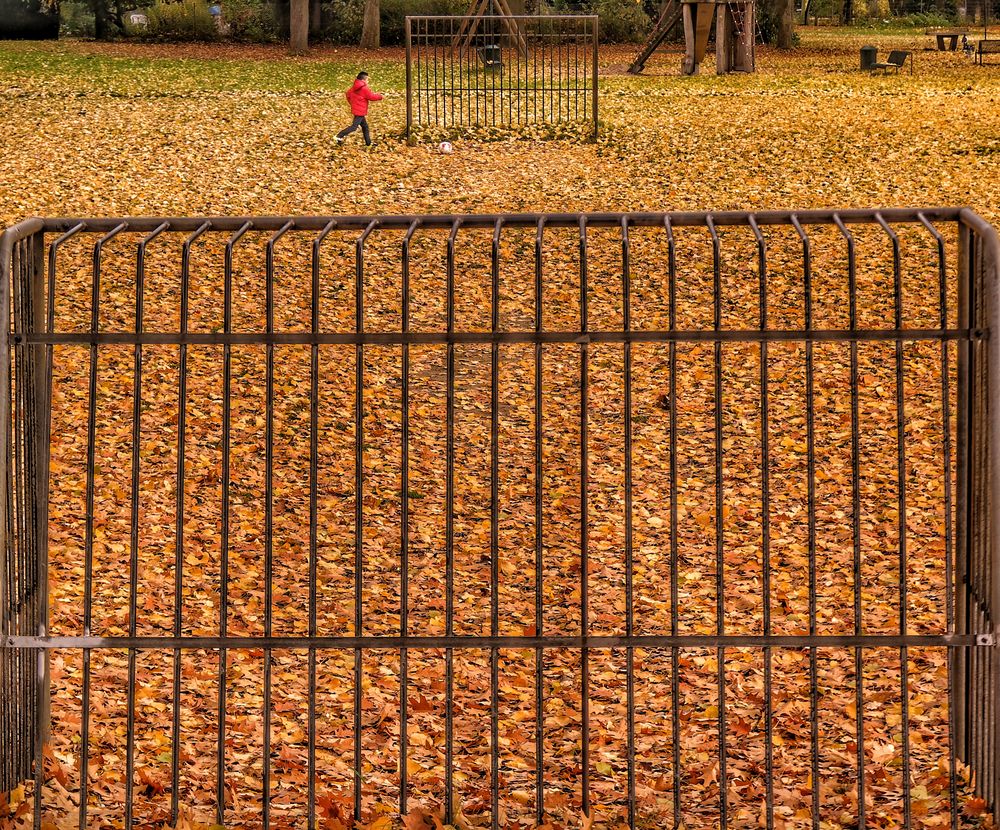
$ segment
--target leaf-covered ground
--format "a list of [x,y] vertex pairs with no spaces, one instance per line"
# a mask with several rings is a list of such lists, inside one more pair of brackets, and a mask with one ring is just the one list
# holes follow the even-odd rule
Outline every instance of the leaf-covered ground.
[[[845,35],[825,30],[803,30],[804,47],[788,56],[761,48],[757,75],[686,78],[678,76],[679,55],[658,57],[640,79],[621,74],[632,52],[627,47],[604,50],[601,89],[602,140],[595,145],[524,142],[463,146],[447,158],[399,143],[405,107],[401,51],[362,55],[350,50],[322,51],[306,61],[283,59],[280,49],[5,44],[0,52],[4,124],[0,218],[6,222],[31,214],[231,214],[576,210],[639,210],[967,204],[993,217],[999,151],[1000,71],[976,66],[958,53],[919,52],[931,40],[923,35]],[[347,119],[342,91],[361,66],[371,71],[373,88],[390,92],[370,118],[382,146],[369,154],[355,146],[334,153],[331,136]],[[870,41],[883,51],[899,45],[917,49],[914,76],[871,77],[857,71],[858,47]]]
[[[756,76],[679,78],[676,54],[658,59],[641,79],[621,74],[631,50],[602,52],[602,136],[596,144],[527,141],[458,142],[452,156],[402,144],[402,54],[326,50],[299,61],[269,49],[6,44],[0,50],[4,124],[0,218],[7,223],[28,215],[359,213],[696,209],[967,204],[996,219],[1000,69],[979,68],[960,55],[918,51],[915,74],[876,79],[855,71],[859,45],[924,47],[922,34],[864,36],[810,29],[792,56],[761,49]],[[861,572],[854,572],[850,349],[834,342],[812,349],[813,424],[804,417],[809,384],[802,344],[774,344],[768,349],[770,509],[762,514],[761,351],[757,344],[668,346],[636,345],[631,356],[633,560],[628,569],[624,552],[624,353],[619,345],[588,349],[588,611],[591,634],[623,634],[629,618],[624,583],[633,580],[635,633],[714,633],[721,599],[727,633],[762,633],[792,634],[809,632],[808,440],[815,445],[815,598],[818,633],[892,633],[900,617],[895,346],[888,342],[858,348]],[[636,819],[651,826],[675,822],[675,795],[687,827],[717,826],[723,787],[731,826],[763,826],[767,818],[764,656],[758,648],[726,651],[724,706],[714,650],[646,650],[634,654]],[[543,447],[534,446],[534,351],[525,345],[499,349],[499,634],[536,633],[534,454],[543,454],[543,631],[576,635],[581,620],[580,348],[569,344],[543,350]],[[213,634],[220,619],[223,353],[216,347],[189,348],[182,601],[176,608],[177,348],[143,349],[138,633],[171,634],[178,609],[185,634]],[[856,827],[858,756],[864,757],[868,825],[900,826],[904,777],[900,652],[888,648],[865,652],[861,713],[852,651],[773,653],[773,824],[789,828],[813,825],[809,677],[817,676],[819,819],[824,827]],[[310,349],[292,346],[275,349],[274,587],[265,594],[265,352],[258,347],[233,348],[228,633],[303,635],[308,629]],[[264,774],[270,777],[272,825],[306,825],[309,663],[302,649],[272,653],[269,731],[263,730],[265,653],[248,648],[228,653],[224,791],[227,827],[258,826]],[[589,665],[591,818],[581,812],[580,657],[568,649],[547,655],[544,679],[545,812],[549,826],[619,827],[627,816],[626,654],[595,651]],[[173,655],[151,649],[136,661],[135,822],[162,827],[175,794],[187,827],[216,821],[219,654],[202,650],[182,659],[180,785],[172,794]],[[955,351],[922,341],[904,347],[907,626],[913,634],[945,628],[944,378],[954,396]],[[319,355],[318,632],[349,635],[354,621],[355,350],[328,346]],[[93,633],[128,633],[134,353],[127,347],[103,349],[97,377]],[[445,352],[441,347],[410,349],[409,632],[445,633]],[[365,361],[364,633],[400,631],[400,350],[368,348]],[[456,348],[454,632],[490,633],[490,349]],[[88,351],[56,348],[52,466],[53,633],[79,633],[84,623]],[[949,825],[945,652],[937,648],[908,652],[909,788],[914,827]],[[350,827],[354,788],[353,652],[318,654],[316,814],[325,828]],[[386,829],[398,820],[400,655],[392,652],[363,658],[362,824]],[[500,653],[500,826],[535,826],[535,651],[510,649]],[[122,827],[129,656],[95,651],[90,669],[90,824]],[[454,655],[456,824],[490,824],[490,657]],[[409,654],[409,828],[432,826],[443,800],[445,654]],[[47,822],[75,827],[79,785],[81,656],[69,651],[54,655],[55,724],[48,763]],[[668,328],[666,245],[662,232],[633,232],[631,316],[637,328]],[[723,327],[754,328],[759,318],[755,245],[748,231],[723,234]],[[703,231],[678,234],[678,326],[711,327],[711,247]],[[792,232],[769,232],[769,324],[798,329],[804,310],[800,243]],[[552,231],[546,238],[545,326],[572,330],[579,322],[576,234]],[[467,233],[456,249],[456,329],[489,328],[488,235]],[[939,320],[936,253],[927,236],[903,230],[905,323],[932,328]],[[367,328],[399,328],[399,233],[373,236],[366,260]],[[593,231],[589,254],[591,328],[621,327],[621,241],[616,231]],[[847,326],[846,260],[842,240],[829,228],[813,234],[816,327]],[[415,238],[409,321],[415,329],[443,327],[444,236],[428,233]],[[881,232],[859,232],[859,326],[891,327],[891,254]],[[533,233],[505,236],[500,326],[516,331],[533,328]],[[292,235],[279,244],[277,329],[307,330],[310,310],[308,240]],[[322,265],[321,322],[328,331],[354,327],[353,238],[334,234]],[[362,65],[389,95],[372,116],[378,147],[330,146],[346,115],[341,91]],[[134,327],[134,234],[109,245],[101,290],[102,328]],[[64,251],[55,310],[59,329],[85,331],[90,313],[89,236]],[[178,245],[152,245],[147,266],[146,327],[178,330]],[[264,236],[250,233],[236,251],[234,327],[260,331],[265,313],[261,284]],[[193,249],[191,330],[219,331],[222,246],[216,238]],[[722,384],[724,511],[715,510],[715,376]],[[962,824],[989,824],[957,769]],[[677,485],[677,557],[672,568],[670,486]],[[764,598],[764,526],[770,534],[770,594]],[[725,550],[722,598],[716,550],[720,521]],[[718,751],[720,708],[728,747],[723,770]]]

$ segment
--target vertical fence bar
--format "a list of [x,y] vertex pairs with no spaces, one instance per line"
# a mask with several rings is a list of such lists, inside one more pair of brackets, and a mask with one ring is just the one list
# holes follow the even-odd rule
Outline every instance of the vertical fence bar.
[[[990,704],[991,770],[987,772],[990,784],[988,800],[995,819],[1000,805],[1000,732],[1000,632],[1000,537],[1000,525],[994,517],[991,522],[989,577],[989,593],[991,633],[993,642],[988,653],[991,660]],[[992,226],[986,226],[981,230],[984,237],[983,267],[984,271],[984,290],[988,303],[984,321],[991,333],[1000,329],[1000,239]],[[994,335],[988,342],[990,371],[988,379],[989,399],[996,401],[1000,383],[1000,345]],[[1000,453],[996,448],[997,434],[997,415],[994,407],[991,421],[990,464],[990,486],[992,492],[1000,481]]]
[[[966,585],[969,618],[968,629],[972,635],[983,630],[983,526],[986,520],[985,501],[988,492],[984,478],[984,456],[989,439],[988,424],[984,417],[985,400],[982,389],[986,357],[981,343],[974,339],[970,346],[971,365],[970,376],[970,420],[968,534],[968,551]],[[977,791],[982,792],[984,725],[984,696],[986,682],[983,649],[971,648],[969,652],[968,681],[968,723],[969,727],[967,759]],[[968,263],[971,301],[969,311],[970,325],[977,329],[982,323],[983,293],[982,278],[982,241],[977,233],[969,238]]]
[[[25,363],[23,339],[11,336],[11,330],[17,331],[23,327],[27,274],[31,267],[30,235],[13,241],[9,250],[10,271],[4,274],[9,291],[5,296],[3,337],[6,341],[8,361],[4,367],[5,403],[9,406],[3,426],[6,452],[5,463],[6,481],[4,538],[5,542],[2,578],[3,634],[17,635],[31,632],[30,601],[34,579],[28,552],[31,546],[24,525],[24,504],[23,445],[25,426],[23,392]],[[30,667],[24,650],[11,648],[5,636],[0,642],[0,667],[4,672],[4,694],[0,699],[5,723],[10,731],[9,740],[13,748],[2,761],[0,769],[12,789],[27,777],[32,753],[29,745],[34,739],[31,730],[34,713],[33,687],[27,673]]]
[[[984,451],[987,456],[984,483],[988,493],[982,498],[986,510],[982,596],[983,615],[982,628],[983,645],[979,648],[986,666],[983,728],[986,733],[983,767],[976,772],[981,779],[978,783],[988,808],[995,813],[1000,805],[1000,762],[997,757],[1000,747],[1000,693],[997,688],[1000,683],[1000,526],[989,507],[996,503],[993,491],[1000,476],[1000,456],[995,447],[998,419],[996,407],[986,404],[989,422],[984,425]],[[993,228],[978,221],[979,258],[977,264],[977,280],[980,284],[981,305],[977,315],[977,328],[991,333],[982,346],[986,371],[981,396],[988,401],[995,402],[1000,385],[1000,348],[995,333],[1000,324],[1000,273],[1000,240]]]
[[[35,345],[30,348],[28,364],[31,374],[31,381],[28,386],[31,417],[27,426],[27,452],[34,466],[31,476],[30,496],[34,528],[34,544],[29,553],[29,572],[35,598],[26,629],[43,637],[47,635],[49,618],[48,579],[48,491],[50,419],[50,397],[49,368],[51,364],[51,346]],[[48,653],[42,648],[24,655],[26,688],[29,700],[28,727],[35,734],[25,744],[23,778],[28,779],[34,775],[34,816],[38,824],[41,808],[41,792],[44,782],[44,744],[49,741],[51,717],[50,696],[50,667]],[[40,231],[33,234],[26,243],[30,257],[28,280],[30,292],[26,321],[28,331],[42,333],[50,330],[51,290],[46,294],[46,279],[44,234]],[[0,269],[0,281],[6,277]]]
[[[273,633],[274,532],[273,528],[274,506],[274,343],[270,340],[265,346],[265,502],[264,527],[264,636],[269,639]],[[264,830],[270,827],[271,752],[272,654],[271,647],[264,647],[263,652],[263,725],[262,790],[262,822]],[[287,221],[267,242],[265,252],[265,304],[266,334],[274,335],[274,248],[276,243],[292,226],[293,222]]]
[[[23,511],[19,499],[23,489],[21,474],[21,443],[23,431],[20,373],[23,367],[23,346],[10,338],[11,329],[19,329],[23,313],[24,273],[29,255],[22,237],[11,245],[10,295],[6,296],[4,314],[7,322],[2,333],[9,347],[13,342],[12,359],[3,367],[9,392],[5,396],[12,411],[8,412],[3,426],[8,455],[5,499],[7,506],[5,527],[4,576],[9,586],[10,598],[5,597],[5,625],[14,633],[21,633],[24,617],[25,593],[31,582],[24,550],[25,543],[22,516]],[[31,707],[24,676],[24,651],[11,651],[6,680],[10,687],[3,699],[11,729],[11,742],[18,744],[5,763],[5,772],[12,788],[22,780],[27,760],[25,749],[27,726],[27,710]],[[8,648],[6,638],[2,648]],[[7,656],[6,649],[0,655]]]
[[[18,535],[14,526],[16,513],[14,476],[16,468],[13,446],[17,439],[16,423],[16,407],[10,397],[16,386],[16,380],[11,384],[17,358],[17,346],[11,349],[12,295],[19,276],[22,247],[19,240],[12,242],[4,252],[0,317],[3,322],[3,369],[0,389],[3,393],[0,412],[2,416],[4,493],[3,498],[3,528],[4,537],[1,608],[3,635],[19,634],[20,589],[23,576],[22,565],[16,550]],[[3,683],[3,694],[0,698],[0,714],[3,718],[4,738],[16,747],[24,742],[23,708],[26,704],[22,690],[22,653],[8,646],[5,636],[0,647],[0,677]],[[0,766],[5,790],[14,788],[21,780],[24,763],[24,750],[18,747],[0,756]]]
[[[44,369],[41,375],[43,387],[41,394],[44,427],[39,446],[41,476],[38,511],[40,519],[39,572],[39,586],[41,606],[37,627],[38,636],[47,636],[49,629],[48,563],[48,516],[49,462],[51,435],[51,397],[54,353],[52,343],[44,346]],[[36,670],[37,674],[38,722],[35,752],[33,820],[36,826],[41,826],[44,782],[44,744],[50,740],[51,718],[50,659],[47,651],[40,649],[37,654]],[[49,247],[48,257],[47,290],[36,289],[36,301],[40,303],[43,292],[45,296],[45,314],[37,330],[52,334],[55,329],[55,302],[57,253],[60,246],[85,228],[83,223],[78,223],[58,237]],[[40,265],[45,236],[39,232],[36,237],[40,249],[36,254]],[[0,280],[7,284],[10,278],[7,267],[0,263]],[[0,367],[7,367],[7,360],[0,355]],[[0,480],[5,480],[5,472],[0,468]],[[0,528],[5,528],[5,520],[0,516]],[[6,333],[4,324],[0,321],[0,332]],[[0,592],[4,580],[0,576]],[[4,607],[4,601],[0,598],[0,608]],[[0,303],[4,302],[0,292]]]
[[[28,424],[26,455],[32,462],[29,493],[34,543],[29,553],[34,597],[28,631],[47,632],[49,608],[48,595],[48,443],[50,428],[50,399],[47,378],[47,348],[37,343],[28,349],[28,367],[32,376],[26,386],[30,416]],[[37,788],[44,784],[43,742],[49,741],[50,714],[49,663],[46,651],[39,649],[25,654],[26,687],[34,710],[29,718],[30,728],[34,731],[33,740],[27,742],[25,760],[25,779],[34,772]],[[39,333],[46,332],[46,283],[44,235],[36,232],[27,243],[30,254],[30,266],[27,283],[31,287],[26,317],[28,331]]]
[[589,330],[588,287],[588,243],[586,217],[581,217],[579,224],[579,243],[580,285],[579,308],[581,337],[580,346],[580,544],[581,555],[580,576],[580,628],[583,644],[581,651],[581,805],[583,815],[589,820],[591,816],[590,787],[590,763],[589,648],[586,641],[589,636],[589,459],[589,344],[587,337]]
[[[769,355],[768,343],[766,339],[760,342],[760,403],[761,469],[761,506],[762,526],[761,530],[762,582],[762,624],[765,637],[772,634],[771,606],[771,576],[770,497]],[[765,830],[774,830],[774,814],[773,749],[774,748],[772,686],[772,650],[766,646],[763,650],[764,668],[763,680],[765,747]],[[755,218],[752,214],[748,222],[756,240],[759,279],[758,294],[759,328],[766,333],[768,329],[767,255],[766,241]]]
[[[447,126],[455,127],[455,57],[454,50],[446,50],[444,53],[447,59],[447,68],[445,74],[448,86],[446,98],[444,103],[446,108],[444,121]],[[459,97],[459,115],[461,112],[460,107],[461,97]],[[461,55],[459,55],[459,61],[461,61]]]
[[[815,392],[813,342],[808,333],[805,345],[807,451],[807,501],[809,636],[817,636],[817,573],[815,485],[816,475],[815,444]],[[809,652],[810,696],[811,819],[814,830],[819,830],[820,820],[820,784],[817,653],[815,646],[810,646]],[[804,307],[804,326],[807,333],[813,330],[811,251],[810,241],[797,216],[792,215],[791,221],[802,243]]]
[[[5,452],[5,539],[3,580],[10,591],[4,595],[4,628],[15,634],[21,633],[24,614],[25,592],[30,582],[24,550],[24,537],[21,525],[21,506],[18,498],[22,491],[20,445],[23,428],[19,398],[23,347],[10,336],[11,329],[17,329],[21,321],[25,260],[28,256],[24,239],[17,239],[10,248],[10,273],[3,275],[10,291],[4,295],[4,326],[3,337],[8,350],[13,344],[13,355],[8,351],[8,361],[3,367],[5,389],[4,402],[8,407],[3,425]],[[4,638],[0,658],[11,656],[4,662],[6,686],[2,701],[7,722],[10,726],[10,740],[15,748],[4,761],[4,772],[11,789],[22,781],[27,763],[27,711],[31,706],[24,675],[24,651],[10,649]]]
[[598,109],[599,97],[598,79],[599,73],[599,18],[595,16],[591,18],[593,27],[592,66],[591,80],[592,96],[593,136],[593,141],[597,140],[599,128],[599,113]]
[[425,85],[423,81],[422,67],[423,39],[423,25],[421,20],[416,20],[417,30],[415,47],[416,55],[416,76],[417,80],[416,97],[416,121],[419,125],[423,123],[422,113],[423,111],[422,102],[424,93]]
[[[17,388],[22,414],[18,443],[21,448],[21,469],[22,483],[17,495],[23,530],[21,551],[20,626],[26,632],[36,631],[41,608],[39,562],[40,527],[36,511],[39,491],[38,448],[39,427],[38,418],[38,346],[23,344],[17,351],[19,360]],[[24,702],[19,711],[22,724],[21,733],[27,737],[20,752],[23,779],[30,778],[35,745],[39,742],[38,730],[39,702],[37,683],[33,682],[32,670],[36,662],[32,651],[22,650],[19,659],[21,670],[20,696]],[[25,331],[33,331],[40,307],[36,298],[39,285],[40,269],[38,234],[22,240],[20,326]]]
[[[975,437],[974,423],[970,417],[970,385],[972,354],[972,345],[968,338],[958,341],[957,368],[957,444],[955,574],[956,593],[955,600],[955,627],[958,634],[969,634],[968,606],[969,602],[968,567],[970,549],[969,504],[969,450]],[[969,730],[967,716],[970,690],[968,685],[969,663],[968,649],[957,649],[953,664],[951,688],[952,692],[952,704],[955,710],[956,752],[968,764]],[[967,329],[972,325],[971,312],[973,297],[971,278],[971,258],[972,236],[971,229],[963,223],[958,224],[958,315],[957,324],[960,329]]]
[[[716,596],[717,633],[721,638],[725,633],[724,502],[723,427],[723,393],[722,372],[723,352],[721,339],[716,338],[714,342],[714,434]],[[725,676],[725,647],[721,645],[716,648],[717,660],[717,678],[718,712],[717,731],[719,750],[719,779],[720,825],[724,830],[728,825],[728,799]],[[717,335],[722,329],[721,244],[713,217],[709,215],[705,220],[712,240],[713,281],[713,330]]]
[[[355,348],[355,549],[354,576],[355,599],[354,637],[363,637],[364,627],[363,593],[364,581],[364,550],[363,546],[364,498],[364,406],[365,360],[363,344],[359,341]],[[353,764],[354,820],[360,823],[362,815],[363,778],[362,773],[362,680],[363,660],[362,647],[356,646],[354,650]],[[364,334],[364,243],[378,224],[378,220],[371,220],[357,240],[355,246],[355,329],[357,334]]]
[[[678,538],[677,431],[677,343],[672,339],[668,345],[669,377],[668,395],[669,417],[669,527],[671,636],[679,637],[679,559]],[[681,826],[681,788],[682,784],[680,750],[681,740],[679,662],[679,648],[674,644],[671,648],[671,730],[673,789],[673,827]],[[670,216],[664,218],[664,228],[668,246],[668,324],[670,332],[677,332],[677,280],[676,247]]]
[[[624,399],[624,472],[625,574],[626,636],[630,641],[634,634],[633,576],[633,532],[632,407],[632,343],[627,339],[623,346]],[[634,649],[630,644],[626,650],[626,706],[627,710],[626,731],[627,756],[628,816],[629,827],[634,828],[636,824],[635,737],[635,686]],[[623,327],[627,337],[631,330],[631,308],[630,243],[627,216],[621,221]]]
[[[851,448],[852,484],[852,536],[854,581],[853,589],[854,636],[861,636],[863,632],[862,579],[862,559],[860,513],[860,421],[858,341],[853,338],[850,343]],[[865,775],[863,649],[857,645],[854,650],[855,694],[855,735],[857,778],[858,821],[859,830],[864,830],[866,823],[866,786]],[[848,255],[849,331],[857,332],[857,296],[855,239],[839,215],[834,214],[834,222],[845,241]]]
[[[133,389],[130,540],[129,553],[128,633],[131,638],[137,636],[137,610],[139,525],[140,454],[142,402],[142,345],[136,342],[133,353]],[[137,654],[135,648],[128,649],[126,726],[125,817],[125,827],[131,827],[133,818],[133,792],[135,733],[136,667]],[[135,329],[136,336],[143,333],[145,274],[145,253],[147,244],[167,229],[169,223],[163,223],[138,244],[136,264]]]
[[[544,636],[544,577],[543,480],[543,345],[537,338],[534,347],[534,452],[535,552],[535,632],[538,637]],[[535,652],[535,686],[536,708],[535,736],[536,766],[536,821],[538,825],[544,825],[544,649],[539,645]],[[535,243],[534,325],[536,335],[543,331],[543,236],[545,220],[541,218],[537,224]]]
[[[177,455],[175,482],[175,556],[173,637],[177,640],[182,636],[183,627],[184,522],[185,518],[185,451],[187,400],[187,368],[188,348],[186,343],[179,345]],[[181,676],[181,650],[178,646],[174,649],[173,672],[171,743],[171,823],[176,824],[178,819],[180,779],[179,772],[181,723],[180,714]],[[211,223],[205,222],[186,238],[182,246],[181,263],[180,328],[182,335],[187,335],[189,322],[190,276],[190,250],[194,242],[209,229]]]
[[[307,703],[308,721],[307,746],[307,812],[309,827],[316,826],[316,776],[317,658],[314,640],[318,633],[318,597],[317,593],[318,571],[319,407],[319,345],[313,342],[310,349],[309,478],[309,561],[308,634],[309,639],[308,658],[308,699]],[[320,331],[321,248],[325,238],[336,228],[336,220],[331,220],[313,241],[311,256],[311,285],[310,330],[315,337]]]
[[[491,403],[490,448],[490,632],[493,637],[499,636],[499,414],[499,345],[495,339],[491,345],[491,363],[490,396]],[[495,646],[490,649],[490,781],[491,829],[499,829],[499,650]],[[500,328],[500,248],[502,220],[496,220],[491,247],[491,331],[496,334]]]
[[[953,575],[954,559],[952,477],[952,448],[950,354],[950,347],[947,341],[942,340],[940,350],[942,408],[942,442],[944,498],[945,587],[946,627],[947,633],[955,633],[955,583]],[[955,649],[947,649],[947,664],[949,681],[948,736],[949,760],[948,765],[950,824],[953,830],[958,827],[958,804],[956,758],[956,717],[951,685],[954,671]],[[942,330],[948,328],[948,303],[947,264],[944,238],[922,212],[917,218],[935,240],[938,256],[939,326]]]
[[[410,421],[409,402],[410,358],[409,345],[404,343],[401,348],[401,470],[400,563],[400,635],[405,638],[408,634],[409,594],[409,435]],[[400,814],[404,816],[408,813],[408,654],[407,648],[400,648]],[[410,329],[410,247],[413,236],[420,224],[415,220],[408,229],[402,243],[401,326],[403,332],[408,333]]]
[[[455,345],[450,338],[446,346],[446,476],[445,495],[446,597],[446,636],[454,636],[454,515],[455,511],[454,488],[455,464]],[[445,798],[445,824],[451,824],[454,806],[454,650],[450,647],[445,650]],[[449,337],[454,333],[455,317],[455,241],[461,223],[457,220],[452,226],[447,242],[446,289],[446,326]]]
[[[33,393],[31,348],[22,340],[15,347],[15,438],[14,442],[15,472],[14,502],[18,540],[16,569],[18,574],[17,603],[18,629],[29,632],[37,627],[35,618],[38,609],[37,530],[32,514],[35,499],[32,443],[33,421]],[[18,693],[17,718],[19,722],[18,734],[26,737],[18,754],[21,779],[29,776],[32,746],[37,740],[37,735],[30,735],[36,725],[37,709],[36,686],[32,682],[30,652],[23,650],[18,653]],[[15,328],[30,331],[32,327],[32,294],[36,280],[35,237],[31,236],[18,242],[18,273],[14,288]]]
[[[990,456],[991,429],[992,423],[987,386],[990,373],[990,352],[988,344],[979,339],[975,346],[979,354],[976,383],[976,414],[981,436],[976,448],[977,470],[977,488],[974,556],[972,564],[976,605],[976,633],[981,634],[989,630],[991,619],[990,599],[991,591],[989,567],[991,559],[992,514],[989,506],[991,461]],[[989,799],[992,759],[991,754],[992,734],[991,678],[992,659],[987,649],[975,648],[978,684],[975,717],[978,733],[974,767],[977,779],[977,790],[984,798]],[[974,277],[978,301],[974,309],[976,330],[982,330],[988,322],[987,309],[991,300],[985,286],[985,241],[980,233],[975,235]]]
[[[434,91],[434,124],[441,124],[441,114],[438,110],[438,101],[441,97],[441,80],[438,76],[438,58],[437,54],[438,46],[438,38],[432,35],[428,38],[431,40],[431,47],[434,60],[434,83],[432,88]],[[428,58],[428,72],[430,69],[430,63]]]
[[[897,430],[897,497],[899,545],[899,636],[906,636],[908,632],[908,577],[906,499],[906,465],[905,442],[906,426],[905,403],[905,373],[903,341],[897,337],[895,343],[896,422]],[[912,810],[910,764],[909,695],[908,678],[908,652],[905,645],[900,648],[903,781],[904,829],[909,830],[911,824]],[[898,236],[880,214],[876,214],[876,220],[890,238],[893,254],[893,286],[894,324],[897,330],[903,328],[903,307],[900,246]]]
[[[222,512],[220,584],[219,635],[221,642],[228,636],[228,598],[230,535],[232,377],[232,355],[231,340],[227,338],[223,347],[222,473]],[[218,677],[218,731],[216,785],[216,816],[218,825],[225,825],[225,785],[226,766],[225,757],[226,734],[227,666],[227,650],[222,644],[218,651],[219,658]],[[253,225],[248,221],[235,231],[226,244],[224,255],[224,333],[230,336],[233,332],[233,247]]]
[[[15,243],[8,234],[0,239],[0,437],[0,475],[5,491],[0,498],[0,531],[3,535],[3,566],[0,570],[0,693],[0,734],[6,743],[15,744],[22,732],[17,719],[16,688],[18,651],[8,646],[6,636],[18,633],[15,617],[17,572],[11,548],[15,540],[10,530],[11,512],[11,401],[11,292],[14,279]],[[0,754],[0,786],[4,790],[12,789],[19,778],[19,756],[14,750]]]
[[[96,422],[98,365],[98,347],[96,341],[92,341],[89,351],[89,365],[87,439],[86,508],[84,582],[84,609],[83,630],[84,636],[91,636],[93,608],[94,513],[95,495]],[[85,648],[83,652],[83,674],[81,724],[80,773],[80,792],[78,808],[78,822],[80,830],[85,830],[87,823],[87,812],[89,796],[89,741],[91,677],[91,649]],[[126,229],[128,224],[123,222],[104,235],[95,243],[92,262],[91,309],[90,332],[93,337],[99,333],[100,281],[103,246]]]
[[405,135],[407,143],[411,145],[415,142],[412,132],[413,122],[413,105],[412,96],[413,92],[412,73],[412,18],[408,15],[404,20],[405,32],[405,74],[406,96],[406,120]]

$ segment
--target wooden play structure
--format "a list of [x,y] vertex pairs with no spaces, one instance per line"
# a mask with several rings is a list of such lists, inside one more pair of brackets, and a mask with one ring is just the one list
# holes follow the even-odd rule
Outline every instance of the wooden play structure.
[[629,70],[632,75],[641,73],[647,60],[666,38],[679,21],[683,22],[685,53],[682,70],[687,75],[696,74],[706,53],[713,19],[715,19],[716,68],[718,73],[755,71],[755,58],[754,51],[756,24],[754,0],[668,0],[662,6],[657,22]]
[[498,20],[522,56],[527,55],[527,44],[525,35],[508,0],[472,0],[453,39],[452,50],[461,54],[469,50],[484,19],[490,19],[491,25]]

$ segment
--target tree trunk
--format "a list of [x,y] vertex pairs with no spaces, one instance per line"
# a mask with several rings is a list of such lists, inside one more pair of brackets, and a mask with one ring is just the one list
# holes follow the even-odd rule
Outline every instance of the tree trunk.
[[380,0],[365,0],[363,25],[360,43],[361,48],[370,49],[374,49],[380,47]]
[[789,49],[793,46],[794,0],[771,0],[771,12],[776,23],[776,47],[783,49]]
[[95,25],[95,36],[97,40],[106,40],[110,38],[110,29],[108,19],[108,15],[105,0],[92,0],[92,7],[94,15]]
[[291,0],[290,5],[290,53],[298,55],[305,54],[308,50],[309,16],[309,0]]

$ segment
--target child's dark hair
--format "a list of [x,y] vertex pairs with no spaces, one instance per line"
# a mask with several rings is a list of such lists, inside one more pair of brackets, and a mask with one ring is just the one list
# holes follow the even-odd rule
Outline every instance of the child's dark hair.
[[363,80],[368,78],[368,73],[365,71],[360,71],[356,77],[357,80]]

